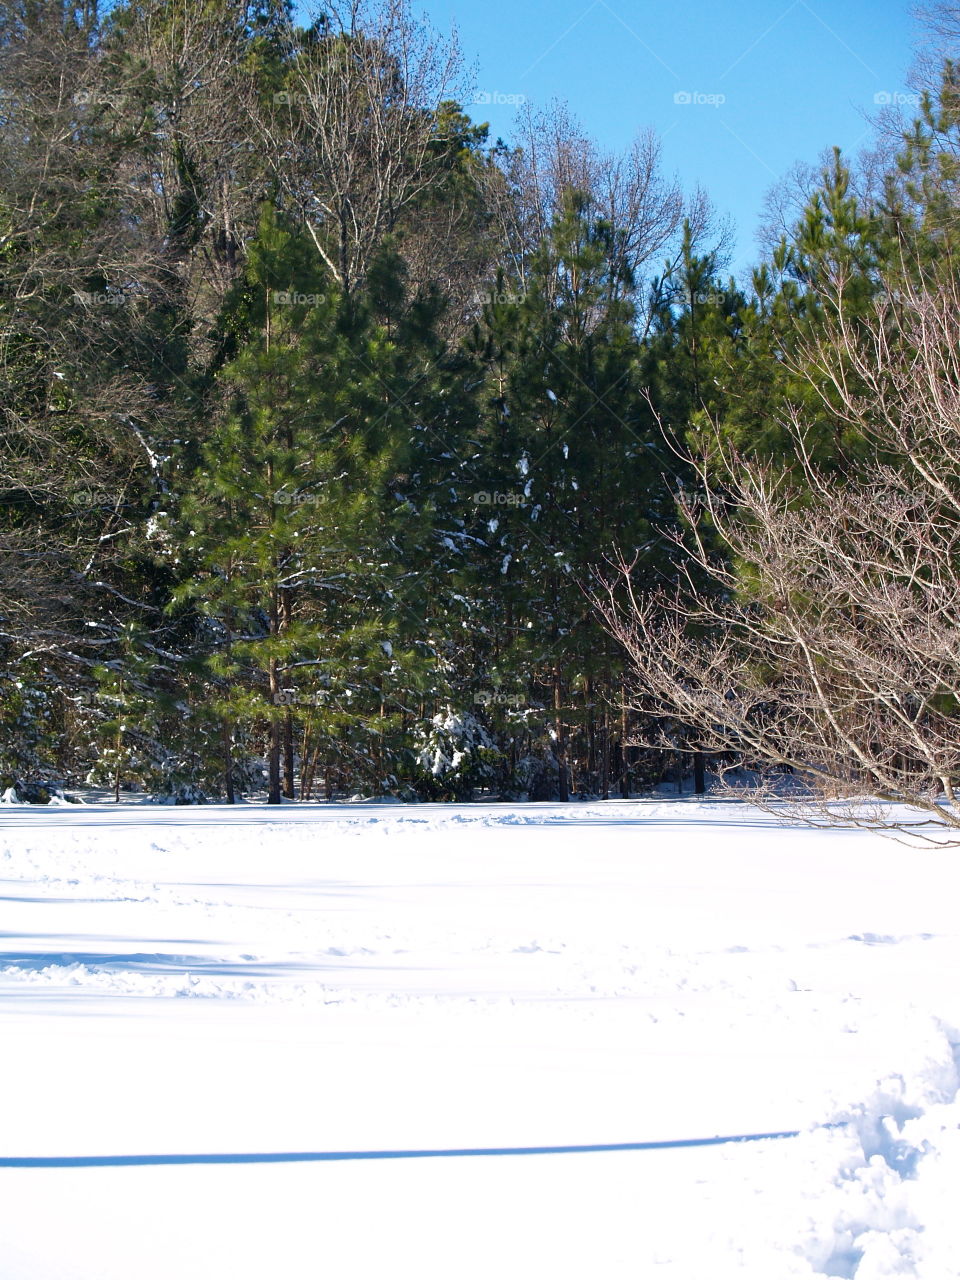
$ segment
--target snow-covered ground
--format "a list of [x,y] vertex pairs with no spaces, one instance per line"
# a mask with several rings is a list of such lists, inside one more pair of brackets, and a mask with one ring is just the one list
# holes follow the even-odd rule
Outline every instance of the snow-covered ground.
[[[0,809],[0,1280],[473,1280],[610,1280],[908,1276],[939,1280],[960,1276],[959,1182],[960,850],[914,850],[865,832],[792,829],[744,805],[706,801],[504,806],[92,807]],[[796,1137],[622,1151],[283,1161],[287,1153],[399,1152],[681,1142],[797,1131]],[[178,1163],[110,1162],[109,1157],[186,1156]]]

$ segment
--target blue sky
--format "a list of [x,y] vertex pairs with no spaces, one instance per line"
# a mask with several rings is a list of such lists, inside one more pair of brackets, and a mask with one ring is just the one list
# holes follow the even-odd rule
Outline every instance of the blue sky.
[[[644,0],[452,0],[421,0],[419,8],[444,32],[455,20],[468,61],[476,63],[476,88],[494,101],[467,108],[475,120],[489,120],[492,136],[510,140],[517,108],[496,99],[524,94],[535,105],[563,97],[591,135],[610,148],[624,147],[639,128],[651,126],[662,136],[665,164],[689,188],[699,182],[709,191],[719,211],[733,216],[736,234],[734,269],[750,265],[758,256],[755,237],[765,191],[797,160],[816,161],[823,148],[836,144],[852,154],[868,144],[876,94],[903,94],[917,31],[906,0],[688,0],[684,3]],[[677,93],[692,95],[692,102],[675,102]]]

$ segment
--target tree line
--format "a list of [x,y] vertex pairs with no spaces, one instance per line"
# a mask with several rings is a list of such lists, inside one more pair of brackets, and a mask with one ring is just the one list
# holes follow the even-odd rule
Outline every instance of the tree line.
[[[771,196],[766,249],[747,286],[729,277],[727,235],[704,192],[685,193],[664,171],[657,137],[643,132],[624,154],[604,154],[560,105],[523,113],[514,147],[472,121],[460,49],[422,24],[404,0],[332,3],[305,19],[280,0],[132,0],[111,4],[16,0],[0,9],[0,778],[4,786],[57,780],[195,799],[267,791],[269,798],[631,795],[707,749],[718,759],[807,767],[810,741],[785,745],[786,726],[822,722],[797,705],[797,648],[781,625],[791,610],[815,621],[822,637],[883,633],[883,607],[919,608],[911,635],[946,614],[927,549],[952,567],[952,516],[937,494],[958,494],[948,413],[932,437],[904,398],[922,352],[943,395],[953,388],[949,341],[960,139],[949,8],[937,10],[940,63],[914,122],[883,117],[871,156],[798,171]],[[872,742],[894,725],[950,737],[949,660],[916,653],[910,672],[912,711],[851,717]],[[893,783],[931,789],[914,740],[876,748]],[[836,731],[830,779],[863,783],[855,736]],[[812,672],[850,667],[851,651],[821,643],[809,659]],[[909,679],[877,657],[861,684]],[[797,530],[822,529],[822,560],[797,547]],[[933,445],[951,451],[925,480],[915,464]],[[870,603],[850,585],[871,547]]]

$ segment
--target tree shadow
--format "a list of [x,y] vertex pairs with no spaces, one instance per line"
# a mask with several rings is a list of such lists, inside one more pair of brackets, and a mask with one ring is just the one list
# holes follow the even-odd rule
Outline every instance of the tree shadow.
[[[139,1167],[173,1165],[231,1165],[462,1158],[517,1157],[612,1153],[694,1148],[797,1138],[800,1130],[654,1141],[521,1147],[464,1148],[304,1152],[179,1153],[127,1155],[88,1155],[32,1157],[0,1156],[0,1168],[47,1169],[110,1167]],[[831,1124],[822,1127],[837,1128],[843,1124]]]

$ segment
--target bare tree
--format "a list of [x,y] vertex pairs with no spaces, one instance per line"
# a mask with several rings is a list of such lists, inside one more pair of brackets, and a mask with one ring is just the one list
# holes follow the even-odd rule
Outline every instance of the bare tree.
[[0,654],[53,666],[84,682],[132,613],[157,615],[141,580],[132,586],[128,569],[135,558],[146,564],[144,529],[151,503],[160,486],[157,432],[164,409],[158,390],[157,341],[147,305],[169,303],[176,284],[160,230],[152,224],[140,181],[150,128],[137,75],[121,80],[104,47],[93,3],[80,22],[78,6],[8,5],[0,18],[0,504]]
[[270,104],[257,110],[252,122],[264,151],[271,157],[274,180],[287,201],[298,210],[317,249],[337,283],[348,293],[361,281],[377,245],[444,175],[433,160],[437,118],[443,104],[456,97],[463,80],[461,57],[456,38],[443,39],[412,15],[408,0],[336,0],[301,36],[290,30],[286,55],[287,79]]
[[928,90],[935,93],[939,86],[945,60],[956,60],[960,55],[960,5],[953,0],[929,0],[912,6],[912,15],[918,27],[918,37],[915,42],[914,60],[909,72],[909,83],[919,91]]
[[258,206],[267,191],[267,161],[250,135],[249,118],[258,94],[257,68],[250,66],[250,33],[258,11],[266,7],[251,0],[234,0],[222,5],[172,5],[165,0],[148,0],[132,9],[117,32],[108,25],[97,66],[113,75],[112,95],[127,138],[123,159],[129,201],[134,207],[132,219],[162,247],[161,263],[180,286],[198,320],[210,323],[243,265],[245,241],[256,228]]
[[660,141],[652,131],[641,132],[624,154],[606,153],[585,133],[563,103],[555,102],[543,111],[526,106],[520,121],[518,150],[508,157],[506,190],[495,208],[502,241],[508,248],[510,276],[523,283],[533,254],[546,236],[566,194],[576,190],[589,199],[594,216],[605,220],[613,229],[611,274],[617,278],[633,277],[639,286],[644,269],[674,247],[686,212],[699,224],[705,205],[699,193],[688,206],[677,180],[663,174]]
[[629,704],[659,726],[647,736],[652,745],[684,745],[755,765],[765,776],[758,797],[776,795],[775,771],[790,771],[823,816],[897,830],[920,827],[892,805],[906,804],[934,839],[949,833],[960,842],[960,696],[960,294],[905,291],[880,302],[870,325],[854,329],[841,315],[805,351],[811,385],[837,419],[871,441],[877,458],[869,474],[839,480],[811,461],[803,412],[793,411],[789,423],[800,466],[791,472],[735,455],[717,432],[712,457],[699,459],[697,491],[678,495],[685,529],[675,537],[687,557],[676,588],[644,593],[632,581],[631,564],[621,556],[596,603],[606,625],[627,652],[634,682]]

